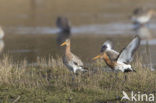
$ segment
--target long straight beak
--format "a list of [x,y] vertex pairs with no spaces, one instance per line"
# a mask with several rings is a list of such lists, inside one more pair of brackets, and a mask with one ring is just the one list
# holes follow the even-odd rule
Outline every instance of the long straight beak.
[[94,60],[95,60],[101,57],[101,54],[100,54],[95,57],[91,59]]
[[64,42],[59,46],[63,46],[67,44],[66,40],[65,42]]

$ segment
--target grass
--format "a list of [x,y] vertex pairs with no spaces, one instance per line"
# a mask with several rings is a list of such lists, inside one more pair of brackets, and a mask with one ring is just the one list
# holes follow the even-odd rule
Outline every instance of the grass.
[[[60,57],[54,60],[51,56],[47,61],[43,58],[37,58],[37,65],[29,65],[26,61],[16,64],[12,61],[10,57],[6,56],[0,61],[0,103],[104,103],[107,101],[113,102],[114,101],[120,103],[120,97],[122,97],[122,92],[123,90],[127,92],[135,91],[137,92],[139,91],[143,93],[156,93],[156,72],[151,72],[148,68],[144,68],[141,63],[141,59],[137,59],[132,65],[136,68],[137,73],[128,73],[126,74],[122,73],[118,73],[116,79],[115,73],[111,72],[104,72],[105,67],[105,63],[100,60],[93,63],[89,65],[89,72],[83,73],[78,73],[73,81],[72,77],[72,73],[64,66]],[[124,83],[124,78],[125,74],[127,77],[127,79]]]

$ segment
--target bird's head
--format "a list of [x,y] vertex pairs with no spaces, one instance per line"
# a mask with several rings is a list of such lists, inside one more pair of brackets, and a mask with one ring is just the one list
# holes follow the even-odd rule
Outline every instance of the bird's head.
[[144,9],[145,8],[139,7],[137,8],[136,8],[133,12],[134,15],[138,15],[142,13],[143,13]]
[[112,49],[112,42],[109,40],[107,40],[107,41],[103,43],[102,48],[101,46],[100,54],[93,58],[91,59],[94,60],[101,58],[102,59],[104,55],[104,53],[107,49],[108,50]]
[[66,39],[65,42],[64,42],[59,46],[69,46],[70,44],[70,39]]
[[101,48],[100,52],[104,52],[105,50],[112,49],[112,42],[108,40],[109,41],[104,42],[104,43]]

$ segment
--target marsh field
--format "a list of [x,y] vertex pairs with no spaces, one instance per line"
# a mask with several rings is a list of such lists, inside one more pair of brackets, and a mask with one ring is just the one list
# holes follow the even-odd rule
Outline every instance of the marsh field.
[[[156,40],[154,37],[156,37],[156,16],[152,18],[148,26],[150,27],[145,31],[153,36],[152,40],[147,41],[150,44],[146,44],[146,41],[142,41],[141,45],[135,55],[132,65],[137,72],[135,73],[127,73],[125,74],[120,72],[117,74],[111,71],[104,71],[108,68],[103,60],[98,60],[94,61],[91,59],[100,52],[101,45],[107,40],[111,40],[114,45],[114,49],[120,52],[133,38],[136,33],[133,30],[133,26],[130,17],[134,8],[142,6],[149,8],[156,9],[156,0],[95,0],[97,1],[89,0],[80,0],[76,1],[70,0],[0,0],[0,24],[5,32],[4,40],[0,41],[0,103],[121,103],[121,102],[125,103],[128,101],[121,101],[122,95],[123,97],[122,91],[126,91],[130,95],[131,91],[149,94],[153,93],[156,97],[156,71],[150,71],[149,64],[156,68]],[[64,65],[62,61],[63,51],[64,48],[57,45],[56,40],[58,30],[55,23],[58,16],[66,16],[71,23],[72,30],[71,43],[71,48],[72,52],[81,58],[84,63],[84,65],[88,67],[88,72],[84,73],[78,73],[73,80],[72,74]],[[125,82],[125,76],[127,77]]]

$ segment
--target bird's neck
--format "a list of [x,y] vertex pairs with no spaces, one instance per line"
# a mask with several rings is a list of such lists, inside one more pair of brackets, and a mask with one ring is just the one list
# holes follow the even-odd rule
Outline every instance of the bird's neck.
[[107,54],[105,52],[103,56],[103,57],[107,65],[108,65],[112,68],[114,68],[115,64],[115,62],[111,60]]
[[71,53],[70,46],[69,44],[67,47],[66,45],[65,54],[68,55]]

